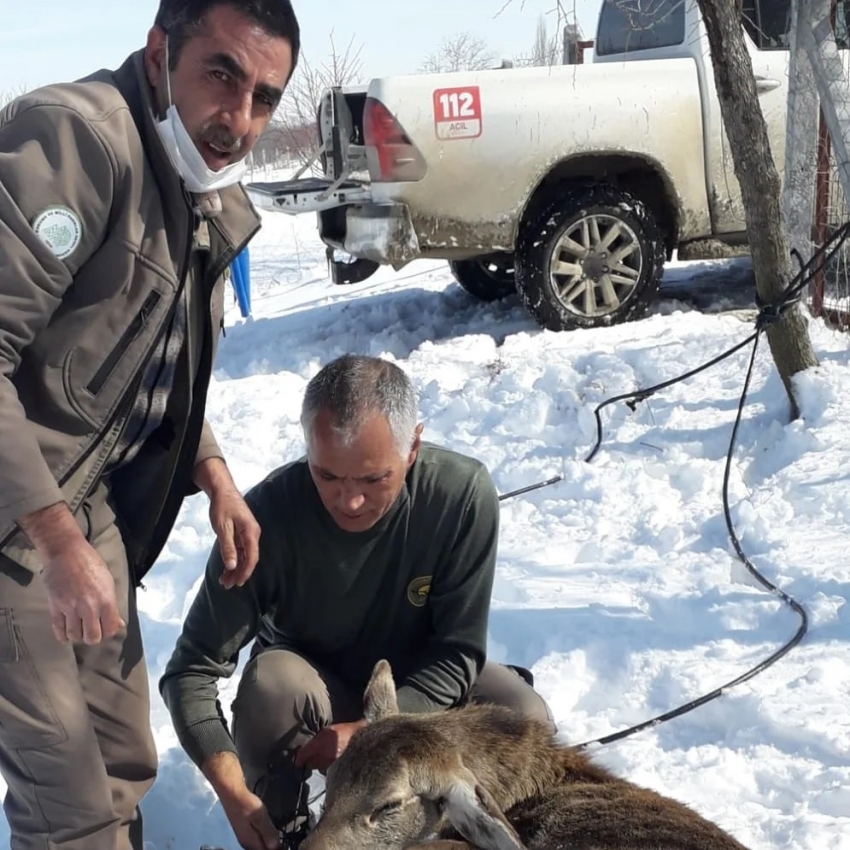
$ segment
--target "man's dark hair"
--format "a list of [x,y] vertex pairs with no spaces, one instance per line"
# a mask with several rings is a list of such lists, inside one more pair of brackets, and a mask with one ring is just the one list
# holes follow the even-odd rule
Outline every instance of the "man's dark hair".
[[160,0],[160,4],[154,23],[167,33],[169,46],[169,70],[174,71],[183,47],[188,40],[199,32],[203,25],[205,15],[218,6],[230,6],[246,17],[254,21],[270,35],[288,40],[292,50],[292,72],[295,69],[300,51],[300,28],[290,0]]

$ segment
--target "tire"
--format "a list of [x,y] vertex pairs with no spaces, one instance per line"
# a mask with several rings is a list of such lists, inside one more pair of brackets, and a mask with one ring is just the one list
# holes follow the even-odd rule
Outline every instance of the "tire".
[[[664,238],[654,218],[642,201],[626,191],[607,184],[571,185],[522,226],[516,249],[516,285],[523,303],[538,323],[545,328],[556,331],[608,326],[642,318],[657,295],[665,258]],[[617,261],[617,269],[611,269],[612,260]]]
[[516,292],[516,284],[513,254],[500,253],[483,256],[468,260],[450,261],[449,265],[455,279],[462,288],[481,301],[490,302],[502,299]]

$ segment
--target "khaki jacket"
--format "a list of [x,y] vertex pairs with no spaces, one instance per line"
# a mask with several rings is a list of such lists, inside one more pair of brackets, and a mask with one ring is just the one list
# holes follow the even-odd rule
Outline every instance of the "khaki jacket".
[[114,476],[111,488],[119,521],[137,581],[155,560],[171,528],[184,495],[194,491],[190,476],[195,463],[221,453],[202,415],[217,341],[223,322],[224,277],[230,263],[260,227],[258,218],[240,185],[221,191],[222,213],[210,221],[210,256],[204,280],[194,280],[189,273],[195,218],[191,199],[171,166],[155,129],[150,90],[138,51],[116,71],[101,71],[82,81],[39,89],[14,101],[0,115],[0,550],[31,571],[40,565],[15,520],[64,499],[76,513],[104,470],[133,399],[144,365],[169,321],[175,299],[188,278],[193,297],[209,304],[198,372],[179,371],[169,403],[169,433]]

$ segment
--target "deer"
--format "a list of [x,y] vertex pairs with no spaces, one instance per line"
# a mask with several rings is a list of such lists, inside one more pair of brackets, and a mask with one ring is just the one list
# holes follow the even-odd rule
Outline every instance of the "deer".
[[735,838],[684,804],[618,776],[596,763],[584,752],[560,742],[546,726],[509,708],[492,705],[469,705],[431,713],[407,714],[399,712],[393,675],[388,661],[376,663],[364,694],[365,725],[353,735],[344,751],[326,772],[324,807],[315,827],[302,844],[301,850],[518,850],[747,850]]

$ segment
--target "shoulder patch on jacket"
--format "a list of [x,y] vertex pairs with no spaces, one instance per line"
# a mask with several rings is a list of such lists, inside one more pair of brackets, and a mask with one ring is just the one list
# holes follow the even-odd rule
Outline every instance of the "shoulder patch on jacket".
[[64,206],[53,206],[47,208],[37,215],[32,223],[32,228],[38,237],[58,259],[63,260],[70,256],[79,245],[82,238],[82,224],[80,218],[75,212]]
[[409,584],[407,590],[407,598],[410,604],[416,607],[423,607],[426,603],[431,589],[432,575],[414,578]]

